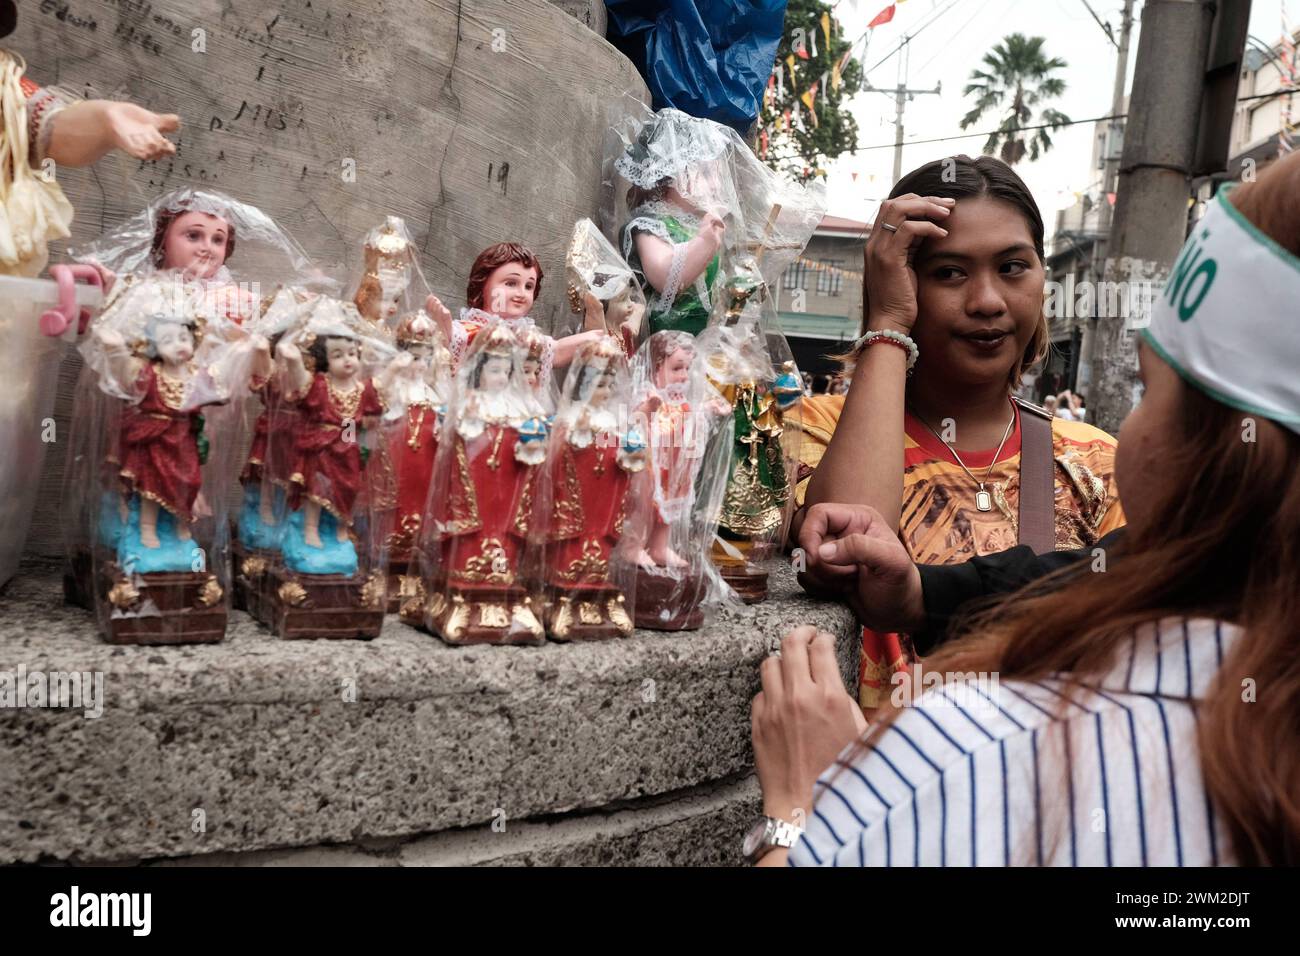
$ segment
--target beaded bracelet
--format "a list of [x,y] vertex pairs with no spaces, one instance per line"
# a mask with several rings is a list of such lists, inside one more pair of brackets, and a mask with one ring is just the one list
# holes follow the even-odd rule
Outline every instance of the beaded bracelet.
[[883,342],[902,349],[908,354],[907,369],[907,375],[911,374],[919,357],[919,349],[916,344],[909,336],[894,330],[874,330],[868,332],[855,341],[851,351],[856,357],[863,349],[879,342]]

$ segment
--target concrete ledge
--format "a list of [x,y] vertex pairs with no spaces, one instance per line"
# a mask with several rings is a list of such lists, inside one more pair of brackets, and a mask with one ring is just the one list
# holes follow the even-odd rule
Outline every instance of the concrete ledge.
[[491,866],[496,865],[555,866],[559,865],[724,866],[744,864],[740,846],[743,833],[761,811],[761,796],[755,776],[747,775],[738,779],[598,811],[532,821],[512,822],[422,836],[408,841],[388,841],[374,844],[212,854],[155,862],[163,866]]
[[[616,805],[618,813],[663,814],[642,800],[735,780],[752,770],[748,706],[758,687],[757,665],[792,625],[810,623],[840,635],[840,661],[846,678],[856,674],[858,643],[850,611],[805,598],[788,566],[776,564],[768,602],[723,613],[701,631],[675,635],[639,631],[616,643],[528,648],[451,648],[390,618],[381,637],[371,642],[278,642],[238,612],[224,644],[169,648],[112,647],[97,641],[87,613],[62,605],[56,567],[29,564],[0,596],[0,671],[96,671],[104,673],[104,716],[88,720],[79,710],[0,710],[0,863],[63,860],[77,862],[136,860],[406,838],[489,824],[504,813],[508,828],[518,821]],[[696,850],[699,859],[722,860],[733,851],[739,830],[721,837],[701,822],[717,845]],[[454,842],[404,849],[413,862],[435,862]],[[494,851],[506,862],[541,861],[550,850]],[[681,810],[677,832],[691,832],[698,815]],[[449,856],[479,852],[468,844]],[[668,861],[666,848],[646,852]]]

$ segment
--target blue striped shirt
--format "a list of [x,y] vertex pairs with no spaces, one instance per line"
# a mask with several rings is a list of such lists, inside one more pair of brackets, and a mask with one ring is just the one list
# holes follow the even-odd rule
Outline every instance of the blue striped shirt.
[[1198,757],[1196,701],[1204,696],[1240,629],[1212,620],[1168,619],[1140,627],[1121,650],[1110,673],[1077,683],[1058,680],[950,683],[930,690],[885,730],[874,750],[855,754],[852,745],[816,783],[814,809],[788,859],[790,865],[880,866],[947,865],[1207,866],[1232,863],[1230,843],[1205,790]]

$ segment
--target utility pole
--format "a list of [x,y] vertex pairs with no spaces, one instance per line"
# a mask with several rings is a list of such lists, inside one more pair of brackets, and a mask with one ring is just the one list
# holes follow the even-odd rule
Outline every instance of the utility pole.
[[[1113,434],[1136,401],[1137,365],[1134,329],[1149,322],[1149,312],[1186,237],[1193,177],[1207,168],[1209,153],[1223,153],[1212,161],[1227,165],[1227,136],[1235,103],[1235,85],[1223,97],[1224,84],[1234,84],[1244,44],[1250,5],[1248,0],[1148,0],[1144,3],[1134,79],[1116,188],[1117,198],[1105,266],[1105,281],[1098,292],[1097,358],[1093,365],[1090,420]],[[1139,308],[1128,316],[1100,312],[1105,298],[1115,298]],[[1106,294],[1107,283],[1120,283],[1118,297]]]
[[[893,93],[895,97],[896,116],[895,121],[895,138],[892,185],[898,182],[902,174],[902,155],[904,135],[904,114],[906,102],[917,94],[928,94],[939,95],[941,91],[941,83],[937,83],[935,89],[909,89],[906,84],[906,65],[903,64],[900,81],[894,89],[869,86],[863,86],[861,90],[869,92]],[[904,64],[907,53],[909,38],[904,37]]]
[[[1124,113],[1124,91],[1127,72],[1129,47],[1133,22],[1134,0],[1125,0],[1123,11],[1111,111],[1112,118],[1109,122],[1109,132],[1103,184],[1102,230],[1108,233],[1113,217],[1113,210],[1108,197],[1116,192],[1119,170],[1120,152],[1114,147],[1121,142],[1125,125],[1124,120],[1118,117]],[[1101,250],[1104,259],[1105,246]]]
[[[1100,236],[1095,239],[1092,249],[1090,275],[1094,282],[1102,280],[1114,210],[1109,197],[1116,194],[1120,158],[1119,145],[1122,141],[1125,120],[1119,118],[1124,112],[1124,92],[1127,73],[1129,48],[1133,21],[1134,0],[1125,0],[1123,8],[1111,110],[1105,147],[1101,213],[1099,226]],[[1096,363],[1099,351],[1097,322],[1095,318],[1081,321],[1087,330],[1086,382],[1090,385],[1098,369]],[[1114,44],[1113,34],[1110,27],[1099,20]],[[1083,342],[1079,341],[1079,351],[1083,351]],[[1095,12],[1088,6],[1089,11],[1097,19]]]

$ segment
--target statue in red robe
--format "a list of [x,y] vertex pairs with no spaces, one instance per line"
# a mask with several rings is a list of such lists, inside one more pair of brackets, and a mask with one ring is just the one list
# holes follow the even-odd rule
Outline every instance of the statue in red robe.
[[483,331],[466,359],[461,388],[452,408],[452,421],[439,456],[431,504],[434,545],[438,551],[436,580],[427,582],[434,593],[427,608],[426,625],[452,643],[538,643],[544,632],[521,580],[520,567],[532,511],[536,468],[545,458],[545,427],[539,406],[522,383],[515,337],[509,328],[497,322]]
[[611,562],[624,530],[631,478],[645,467],[646,451],[640,435],[621,435],[616,409],[621,380],[625,380],[626,361],[618,340],[608,336],[580,350],[570,373],[569,392],[556,419],[546,466],[549,503],[544,570],[547,586],[546,630],[558,640],[605,638],[630,633],[632,626],[624,594],[611,575]]

